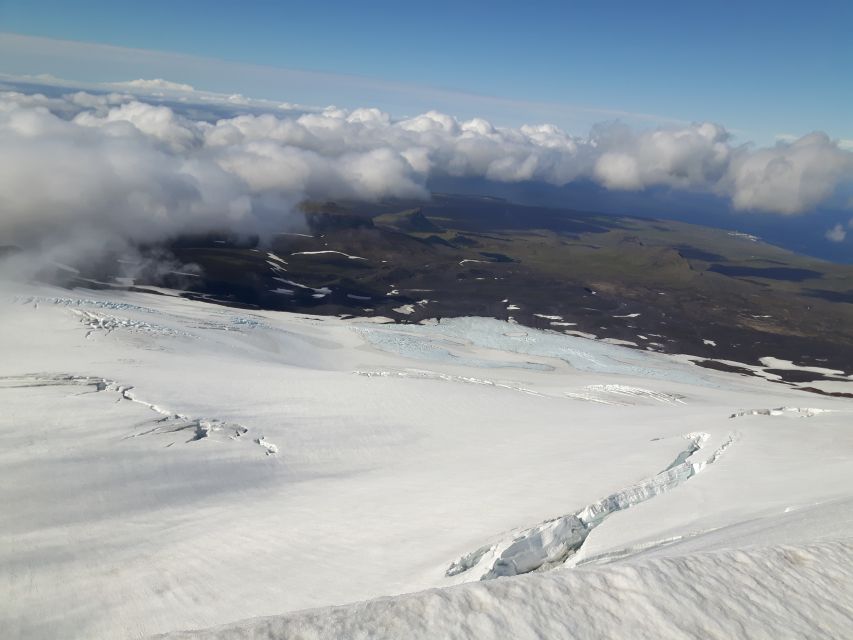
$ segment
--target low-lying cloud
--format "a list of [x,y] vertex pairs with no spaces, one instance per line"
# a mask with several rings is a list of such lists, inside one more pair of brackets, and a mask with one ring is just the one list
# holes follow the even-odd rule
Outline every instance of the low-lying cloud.
[[839,243],[844,242],[848,234],[848,229],[853,229],[853,218],[850,218],[846,225],[838,223],[826,231],[825,236],[826,239],[832,242]]
[[826,239],[832,242],[842,242],[846,239],[847,231],[840,223],[833,226],[833,227],[826,231],[825,235]]
[[[427,179],[442,176],[485,178],[501,182],[537,181],[557,185],[587,178],[613,190],[638,190],[658,186],[727,196],[735,209],[793,215],[810,211],[853,180],[853,154],[820,132],[762,149],[734,145],[728,132],[720,125],[709,123],[639,132],[617,123],[600,124],[584,137],[573,136],[550,124],[501,129],[482,119],[462,121],[436,111],[397,120],[374,108],[346,110],[331,108],[320,111],[239,115],[211,122],[188,117],[161,103],[153,104],[127,93],[70,93],[60,98],[6,91],[0,94],[0,234],[4,243],[33,246],[76,242],[84,246],[152,242],[180,234],[222,229],[246,234],[278,230],[294,224],[293,208],[300,200],[346,198],[377,200],[388,197],[427,198]],[[151,88],[179,90],[163,81],[114,84],[117,89]]]

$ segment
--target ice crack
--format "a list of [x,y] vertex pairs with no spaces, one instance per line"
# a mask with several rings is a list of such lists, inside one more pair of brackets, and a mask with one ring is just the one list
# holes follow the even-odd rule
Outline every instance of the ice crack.
[[740,417],[760,415],[765,416],[778,416],[788,414],[799,414],[800,417],[813,417],[820,414],[833,412],[833,410],[828,409],[801,407],[789,407],[783,406],[777,408],[755,409],[736,412],[729,416],[731,419]]
[[597,403],[615,405],[626,405],[635,404],[636,399],[651,400],[663,404],[673,405],[686,404],[683,395],[662,392],[636,387],[619,384],[598,384],[594,385],[588,385],[579,391],[565,392],[566,396],[570,398],[589,401]]
[[483,546],[452,563],[444,575],[451,577],[476,569],[480,581],[549,569],[563,563],[580,549],[593,529],[600,525],[612,514],[629,508],[675,488],[717,461],[736,439],[737,434],[731,434],[708,459],[693,463],[688,459],[705,446],[710,436],[706,432],[686,434],[689,444],[669,466],[651,478],[613,493],[573,513],[549,520],[538,525],[521,531],[492,545]]
[[430,380],[437,380],[489,386],[516,391],[535,396],[544,397],[541,393],[512,382],[503,382],[468,376],[453,375],[418,369],[411,369],[404,371],[382,370],[355,370],[353,374],[366,377],[383,377],[410,378]]
[[[93,387],[93,393],[110,392],[118,395],[117,401],[129,401],[147,408],[160,416],[153,421],[153,427],[128,435],[125,439],[133,438],[155,434],[166,434],[187,431],[191,434],[186,443],[196,442],[210,437],[215,433],[227,434],[228,439],[235,440],[248,433],[249,429],[241,424],[224,421],[214,418],[194,417],[175,412],[140,398],[134,392],[134,387],[103,378],[65,374],[26,374],[28,375],[0,377],[0,388],[16,388],[50,386],[68,386]],[[278,454],[278,447],[261,437],[254,440],[265,450],[267,455]]]

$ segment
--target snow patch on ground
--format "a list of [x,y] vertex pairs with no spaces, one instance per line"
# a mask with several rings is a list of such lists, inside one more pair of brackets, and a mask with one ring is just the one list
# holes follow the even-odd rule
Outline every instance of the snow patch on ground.
[[571,330],[564,330],[563,332],[567,335],[593,340],[597,340],[597,336],[594,334],[586,332]]
[[[331,293],[331,289],[327,287],[323,287],[317,288],[302,284],[294,281],[279,277],[274,277],[273,279],[288,285],[296,287],[301,289],[313,291],[313,297],[317,298],[321,298]],[[275,292],[283,292],[289,290],[280,289]]]
[[393,308],[392,311],[404,315],[409,315],[415,312],[415,307],[411,304],[406,304],[399,307]]
[[340,251],[330,250],[319,250],[317,251],[304,251],[291,253],[290,255],[310,255],[333,254],[337,254],[353,260],[366,260],[366,258],[352,255]]
[[613,338],[603,338],[602,341],[608,344],[620,345],[625,346],[637,347],[638,345],[636,342],[619,339]]
[[733,231],[727,233],[728,236],[747,240],[753,242],[757,242],[761,239],[759,237],[748,233]]

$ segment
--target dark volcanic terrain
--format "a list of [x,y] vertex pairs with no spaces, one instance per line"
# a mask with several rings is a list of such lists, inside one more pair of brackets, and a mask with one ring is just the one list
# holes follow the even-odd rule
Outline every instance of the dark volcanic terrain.
[[[719,368],[735,366],[722,361],[763,366],[758,359],[770,356],[808,366],[853,373],[853,266],[830,263],[792,253],[744,234],[672,221],[599,215],[516,205],[499,199],[435,195],[430,202],[348,203],[306,204],[307,227],[302,234],[280,234],[265,246],[233,242],[223,237],[183,238],[168,248],[179,262],[198,266],[199,276],[173,275],[166,277],[187,296],[242,306],[323,314],[389,317],[399,322],[467,315],[492,316],[543,329],[582,333],[626,342],[638,348],[698,356],[704,365]],[[770,372],[794,383],[834,378],[823,373],[774,369]],[[135,284],[144,288],[145,278]]]

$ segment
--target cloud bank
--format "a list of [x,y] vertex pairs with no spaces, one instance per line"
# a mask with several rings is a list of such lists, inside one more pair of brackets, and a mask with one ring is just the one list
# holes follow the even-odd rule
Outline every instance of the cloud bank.
[[[613,190],[638,190],[658,186],[727,196],[735,209],[792,215],[808,212],[853,180],[853,154],[820,132],[762,149],[734,145],[723,126],[708,123],[638,132],[618,123],[598,124],[585,137],[573,136],[550,124],[503,128],[477,118],[465,121],[434,111],[397,121],[378,109],[326,110],[242,115],[211,121],[190,118],[161,103],[151,103],[129,93],[70,93],[61,97],[7,92],[0,94],[0,234],[6,243],[33,246],[48,244],[102,245],[152,242],[180,234],[222,229],[248,234],[281,229],[294,224],[293,209],[300,200],[347,198],[374,200],[391,197],[427,198],[426,180],[438,176],[483,178],[501,182],[535,181],[559,185],[586,178]],[[156,80],[114,84],[113,88],[192,92],[192,88]]]

